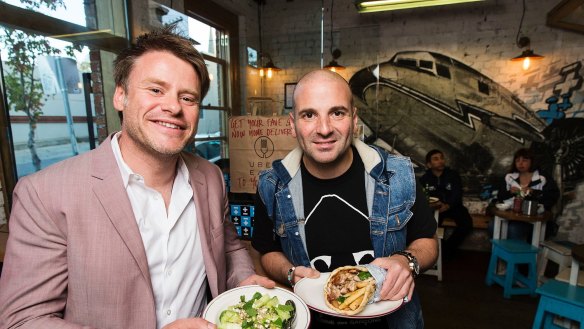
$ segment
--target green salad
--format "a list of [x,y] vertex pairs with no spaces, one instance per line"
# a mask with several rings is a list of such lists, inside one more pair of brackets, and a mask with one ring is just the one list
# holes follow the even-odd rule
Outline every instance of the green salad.
[[295,311],[295,307],[293,301],[288,301],[284,304],[281,304],[276,296],[271,297],[267,294],[263,294],[256,292],[250,300],[246,300],[245,296],[240,296],[240,301],[237,305],[230,306],[220,314],[218,328],[221,329],[267,329],[288,328],[290,323],[293,319]]

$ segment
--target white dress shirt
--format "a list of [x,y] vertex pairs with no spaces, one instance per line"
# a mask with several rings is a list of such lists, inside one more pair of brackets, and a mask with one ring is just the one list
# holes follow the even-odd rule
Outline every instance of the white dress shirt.
[[206,305],[206,276],[201,245],[198,231],[193,193],[190,183],[188,170],[184,161],[180,157],[173,186],[169,205],[167,210],[163,198],[159,192],[145,185],[143,177],[133,172],[131,168],[124,162],[118,142],[119,132],[112,139],[112,148],[141,234],[147,257],[156,306],[157,325],[158,329],[177,319],[200,316]]

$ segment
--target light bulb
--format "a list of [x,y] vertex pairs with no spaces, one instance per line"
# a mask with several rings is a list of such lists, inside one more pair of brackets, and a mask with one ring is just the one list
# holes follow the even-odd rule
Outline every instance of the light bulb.
[[270,68],[268,68],[267,74],[267,78],[270,79],[272,78],[273,74],[273,70]]
[[530,61],[529,57],[525,57],[523,63],[523,68],[524,70],[528,70],[530,66]]
[[336,71],[335,67],[330,67],[330,71],[335,72],[336,72]]
[[262,77],[264,76],[264,69],[262,68],[260,68],[259,72],[259,76]]

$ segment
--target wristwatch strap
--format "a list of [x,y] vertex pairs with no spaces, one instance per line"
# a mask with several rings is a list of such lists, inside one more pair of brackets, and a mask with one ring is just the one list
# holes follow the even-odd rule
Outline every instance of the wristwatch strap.
[[411,253],[404,250],[400,250],[392,253],[391,256],[396,255],[400,255],[406,257],[408,261],[408,265],[411,271],[413,277],[416,278],[419,273],[417,272],[420,271],[416,269],[417,261],[417,259]]

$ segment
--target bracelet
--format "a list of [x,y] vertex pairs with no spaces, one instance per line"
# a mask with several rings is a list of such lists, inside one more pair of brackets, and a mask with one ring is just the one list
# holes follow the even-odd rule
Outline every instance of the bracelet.
[[287,279],[291,287],[293,288],[294,286],[293,277],[294,279],[294,272],[296,268],[295,266],[294,266],[290,268],[287,273]]

